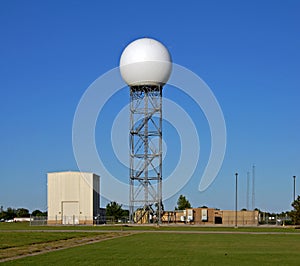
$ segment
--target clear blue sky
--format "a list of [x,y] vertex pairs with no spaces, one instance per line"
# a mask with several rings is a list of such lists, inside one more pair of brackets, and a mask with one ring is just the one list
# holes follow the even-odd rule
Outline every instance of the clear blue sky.
[[[177,1],[12,1],[0,1],[0,145],[0,206],[46,210],[46,172],[77,169],[72,147],[72,123],[77,104],[88,86],[103,73],[117,66],[121,52],[128,43],[139,37],[152,37],[161,41],[167,46],[175,63],[185,66],[199,75],[210,87],[217,98],[225,116],[227,131],[227,148],[224,163],[216,180],[204,193],[197,190],[202,167],[198,169],[188,184],[172,198],[165,202],[166,209],[173,209],[180,193],[186,195],[194,207],[205,205],[225,209],[234,209],[234,173],[239,171],[239,208],[246,207],[246,181],[247,171],[251,171],[252,164],[256,164],[256,207],[268,211],[289,211],[293,193],[292,175],[297,175],[297,194],[300,194],[300,49],[300,1],[197,1],[173,3]],[[127,90],[119,93],[123,104],[128,101]],[[209,143],[209,132],[204,132],[200,143]],[[166,90],[165,94],[170,96],[171,92]]]

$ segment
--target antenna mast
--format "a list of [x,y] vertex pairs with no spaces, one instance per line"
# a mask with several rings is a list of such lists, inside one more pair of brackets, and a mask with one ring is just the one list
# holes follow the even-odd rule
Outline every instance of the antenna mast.
[[249,192],[250,178],[250,173],[248,170],[247,175],[247,185],[246,200],[246,207],[248,211],[249,209],[249,194],[250,190]]
[[255,207],[255,165],[253,165],[252,170],[252,208],[254,211]]

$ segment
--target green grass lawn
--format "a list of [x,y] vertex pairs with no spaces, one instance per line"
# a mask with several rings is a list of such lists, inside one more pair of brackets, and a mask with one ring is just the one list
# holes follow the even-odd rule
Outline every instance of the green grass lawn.
[[140,233],[120,238],[108,240],[101,242],[29,257],[4,263],[3,265],[79,265],[201,265],[299,265],[300,259],[300,236],[297,234],[261,235],[241,234],[196,234],[162,233]]
[[94,231],[102,230],[130,231],[142,231],[149,230],[161,231],[230,231],[237,232],[235,231],[250,232],[281,232],[296,233],[300,233],[300,229],[296,229],[289,227],[241,227],[237,228],[231,227],[220,227],[216,226],[212,227],[188,225],[170,225],[172,226],[163,225],[159,227],[155,225],[146,226],[116,225],[117,226],[111,225],[89,226],[81,225],[83,226],[31,226],[26,222],[24,223],[0,223],[0,230],[89,230]]
[[40,243],[44,243],[56,241],[61,240],[65,240],[74,238],[83,237],[94,235],[96,234],[91,232],[92,233],[64,232],[29,232],[31,233],[25,232],[0,232],[0,250],[3,250],[8,248],[25,246]]

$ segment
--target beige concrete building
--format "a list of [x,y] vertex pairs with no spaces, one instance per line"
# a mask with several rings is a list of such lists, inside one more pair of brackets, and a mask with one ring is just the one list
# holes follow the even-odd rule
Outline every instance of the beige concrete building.
[[96,174],[84,172],[74,172],[70,171],[68,172],[58,172],[48,173],[47,180],[48,178],[48,224],[93,224],[94,217],[100,213],[100,177]]
[[186,223],[200,225],[214,225],[235,226],[236,218],[237,218],[237,226],[257,226],[259,221],[259,211],[237,211],[237,217],[235,212],[236,211],[228,210],[219,210],[211,208],[192,208],[188,209],[179,211],[174,211],[164,212],[162,219],[162,223]]

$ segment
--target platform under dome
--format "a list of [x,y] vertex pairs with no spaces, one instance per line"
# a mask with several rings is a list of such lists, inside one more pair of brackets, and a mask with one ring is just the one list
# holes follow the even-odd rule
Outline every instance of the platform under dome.
[[148,38],[143,38],[134,41],[127,46],[124,50],[121,56],[120,61],[120,69],[121,75],[123,79],[129,86],[144,85],[164,85],[168,80],[170,76],[172,68],[172,62],[170,54],[166,47],[162,44],[156,40]]

